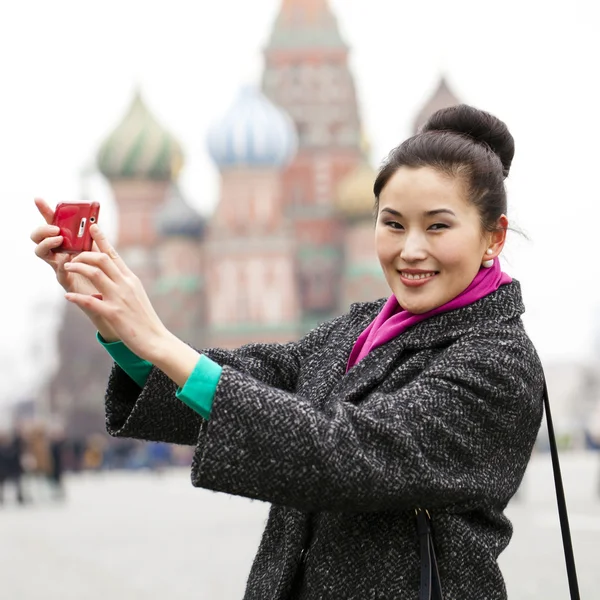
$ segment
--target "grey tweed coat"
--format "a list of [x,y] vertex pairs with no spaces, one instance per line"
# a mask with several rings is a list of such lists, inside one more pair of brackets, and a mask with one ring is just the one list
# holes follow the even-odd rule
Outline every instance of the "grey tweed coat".
[[474,304],[421,322],[371,353],[345,375],[346,362],[357,337],[382,308],[384,301],[354,304],[348,314],[321,325],[297,342],[284,345],[254,344],[233,351],[213,349],[203,351],[224,367],[208,423],[175,398],[176,385],[155,367],[142,391],[115,365],[111,373],[106,398],[107,429],[113,435],[194,445],[192,481],[195,486],[271,502],[270,515],[248,580],[245,600],[373,599],[417,600],[419,581],[419,547],[415,531],[415,506],[431,510],[442,583],[447,600],[505,600],[505,586],[496,559],[509,542],[513,528],[502,512],[521,482],[542,418],[542,367],[519,317],[524,311],[518,282],[513,282]]

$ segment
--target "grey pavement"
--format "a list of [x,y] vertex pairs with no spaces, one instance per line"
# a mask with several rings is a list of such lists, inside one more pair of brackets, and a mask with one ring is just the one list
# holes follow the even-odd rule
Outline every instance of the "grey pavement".
[[[64,504],[41,499],[35,505],[20,507],[10,503],[0,510],[0,599],[5,600],[146,600],[162,598],[173,600],[240,600],[253,556],[258,544],[269,505],[192,488],[187,469],[175,469],[161,474],[141,472],[84,474],[67,478],[68,497]],[[518,499],[512,502],[507,511],[515,527],[513,541],[500,560],[511,600],[561,600],[569,597],[549,457],[540,455],[533,458]],[[600,580],[600,503],[596,496],[600,466],[599,454],[563,454],[562,461],[582,598],[599,598]]]

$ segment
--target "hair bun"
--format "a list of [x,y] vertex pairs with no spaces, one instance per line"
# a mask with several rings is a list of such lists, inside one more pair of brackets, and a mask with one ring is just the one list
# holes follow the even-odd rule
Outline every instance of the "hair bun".
[[487,144],[502,162],[504,177],[508,176],[515,150],[514,139],[505,123],[491,114],[467,105],[463,104],[439,110],[432,115],[423,126],[421,132],[434,131],[449,131],[458,133],[473,138],[476,142]]

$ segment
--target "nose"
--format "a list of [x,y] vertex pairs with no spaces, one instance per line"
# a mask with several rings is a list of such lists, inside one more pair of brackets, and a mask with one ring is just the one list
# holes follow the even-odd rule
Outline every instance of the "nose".
[[400,258],[408,263],[412,263],[424,260],[427,256],[426,245],[422,235],[415,231],[412,232],[408,231],[404,236],[404,243],[400,253]]

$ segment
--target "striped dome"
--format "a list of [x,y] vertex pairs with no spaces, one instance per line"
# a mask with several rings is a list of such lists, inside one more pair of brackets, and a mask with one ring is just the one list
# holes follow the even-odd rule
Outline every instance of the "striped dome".
[[219,168],[245,167],[280,167],[289,162],[295,153],[297,145],[297,138],[294,124],[290,117],[282,110],[276,106],[255,87],[244,87],[233,105],[222,120],[210,129],[208,137],[208,151]]
[[180,146],[176,139],[160,125],[148,109],[142,99],[139,91],[137,91],[128,112],[122,121],[101,146],[97,156],[98,169],[110,180],[138,178],[167,181],[171,180],[174,171],[178,171],[183,164],[183,154]]

